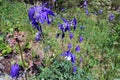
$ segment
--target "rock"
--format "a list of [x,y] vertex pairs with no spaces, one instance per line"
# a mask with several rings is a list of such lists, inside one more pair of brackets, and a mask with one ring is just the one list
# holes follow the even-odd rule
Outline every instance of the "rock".
[[120,7],[115,11],[120,12]]
[[4,67],[0,62],[0,70],[3,69],[4,69]]
[[4,57],[0,57],[0,60],[4,59],[2,58]]

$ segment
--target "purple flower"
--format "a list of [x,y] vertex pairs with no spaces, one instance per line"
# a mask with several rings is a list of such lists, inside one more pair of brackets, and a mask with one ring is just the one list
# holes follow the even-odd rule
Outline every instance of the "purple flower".
[[19,72],[20,68],[18,64],[16,64],[16,63],[12,65],[11,68],[10,75],[12,78],[17,77],[19,76]]
[[75,17],[73,21],[74,26],[74,30],[76,30],[77,21]]
[[87,8],[87,4],[88,5],[86,0],[84,0],[83,7],[83,8]]
[[33,28],[38,29],[39,25],[38,26],[39,23],[35,21],[35,20],[34,18],[31,22],[31,23],[33,27]]
[[28,16],[30,21],[32,21],[34,18],[35,11],[34,7],[31,7],[28,11]]
[[74,64],[76,60],[76,56],[70,52],[70,50],[66,51],[60,55],[63,56],[68,60],[72,60],[70,61]]
[[79,52],[80,50],[80,46],[77,46],[75,49],[76,52]]
[[65,8],[62,8],[61,11],[65,11]]
[[80,62],[83,62],[83,60],[84,59],[80,58]]
[[74,36],[74,34],[72,33],[71,34],[70,32],[69,37],[71,40]]
[[38,41],[39,41],[43,38],[41,38],[41,33],[42,32],[38,31],[35,36],[35,40]]
[[104,13],[103,12],[103,10],[101,9],[97,12],[100,14]]
[[71,55],[71,62],[74,64],[76,60],[76,56],[72,54]]
[[64,23],[62,24],[60,24],[58,25],[60,30],[62,30],[64,32],[69,31],[70,33],[71,26],[74,26],[74,31],[76,29],[77,21],[75,17],[73,20],[67,21],[66,19],[62,18],[62,19]]
[[75,67],[74,65],[72,70],[73,72],[74,75],[76,73],[77,69],[76,65]]
[[83,40],[83,37],[81,35],[79,38],[79,39],[80,44]]
[[59,24],[58,26],[61,31],[64,32],[64,25],[63,24]]
[[50,25],[50,21],[51,22],[48,16],[51,15],[51,16],[55,16],[54,12],[51,10],[47,8],[43,5],[41,6],[36,6],[32,7],[28,10],[28,14],[30,21],[31,21],[35,20],[33,21],[38,22],[42,24],[46,21],[48,25],[49,23]]
[[88,9],[85,9],[86,16],[87,15],[89,15],[89,13]]
[[62,18],[63,22],[64,22],[65,32],[68,31],[70,31],[70,24],[71,26],[70,21],[65,20],[67,19]]
[[109,21],[112,21],[115,17],[115,15],[114,14],[110,14],[109,17]]
[[72,43],[68,44],[68,49],[71,49],[72,48],[72,44],[70,44]]

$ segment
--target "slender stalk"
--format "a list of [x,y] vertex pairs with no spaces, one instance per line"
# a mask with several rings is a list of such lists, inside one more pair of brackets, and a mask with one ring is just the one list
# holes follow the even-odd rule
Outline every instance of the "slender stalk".
[[64,42],[63,38],[61,41],[62,43],[62,48],[65,52]]
[[[25,65],[23,55],[22,51],[19,40],[18,39],[17,37],[16,40],[17,41],[20,52],[21,58],[23,65],[24,69],[25,67]],[[27,74],[26,73],[27,73],[25,69],[25,79],[26,80],[27,80]]]
[[24,62],[22,50],[20,44],[19,40],[18,39],[17,37],[16,40],[17,41],[20,52],[21,58],[23,65],[23,67],[25,67],[25,63]]
[[41,35],[43,43],[45,43],[45,39],[44,35],[41,24],[39,23],[38,31],[42,32],[41,33]]

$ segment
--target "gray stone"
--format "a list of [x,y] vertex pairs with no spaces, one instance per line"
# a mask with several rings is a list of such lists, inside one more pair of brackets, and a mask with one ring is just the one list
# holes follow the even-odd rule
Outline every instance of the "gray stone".
[[0,62],[0,69],[4,69],[4,67]]

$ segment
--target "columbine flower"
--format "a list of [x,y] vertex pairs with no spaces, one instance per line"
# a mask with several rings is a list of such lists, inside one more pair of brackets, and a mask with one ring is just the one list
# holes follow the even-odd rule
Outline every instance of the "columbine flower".
[[115,15],[114,14],[110,14],[109,17],[109,21],[112,21],[115,17]]
[[84,0],[83,7],[83,8],[87,8],[87,4],[88,5],[86,0]]
[[48,16],[51,15],[51,16],[55,16],[55,15],[52,10],[49,9],[44,6],[46,5],[41,5],[43,6],[39,6],[31,7],[28,11],[28,16],[30,20],[31,21],[38,22],[42,24],[46,21],[48,25],[49,23],[50,25],[50,20]]
[[89,15],[89,13],[88,9],[85,9],[86,16],[87,15]]
[[69,37],[71,40],[74,36],[74,34],[72,33],[71,34],[70,32]]
[[64,32],[69,31],[69,33],[71,28],[69,27],[74,26],[74,31],[76,28],[77,22],[75,17],[73,20],[69,21],[65,20],[67,19],[62,18],[62,19],[64,23],[63,24],[59,24],[58,26],[61,31]]
[[70,24],[71,26],[70,21],[65,20],[67,19],[62,18],[62,19],[64,23],[63,23],[65,27],[65,32],[68,31],[70,31]]
[[72,43],[68,44],[68,49],[71,49],[72,48],[72,44],[70,44]]
[[46,3],[41,6],[36,6],[32,7],[28,10],[28,14],[29,20],[30,20],[33,27],[39,31],[36,33],[35,40],[38,41],[41,39],[41,34],[43,37],[42,33],[43,35],[42,28],[40,25],[41,24],[43,24],[46,20],[47,24],[50,24],[52,20],[53,19],[49,18],[50,14],[51,16],[55,16],[54,12],[51,10],[45,7],[46,4],[47,6],[47,3]]
[[33,28],[37,29],[39,27],[39,23],[37,21],[36,22],[34,18],[31,22],[31,23],[33,27]]
[[20,76],[19,75],[19,69],[20,69],[19,65],[15,63],[15,65],[14,63],[11,67],[11,71],[10,74],[12,78]]
[[80,44],[83,40],[83,37],[81,35],[79,38],[79,39]]
[[75,67],[74,65],[72,70],[73,72],[74,75],[76,73],[77,69],[76,65]]
[[34,7],[31,7],[28,11],[28,16],[30,21],[32,21],[34,18],[35,11]]
[[70,61],[74,64],[76,60],[76,56],[70,52],[70,50],[66,51],[60,55],[63,56],[68,60],[72,60]]
[[61,11],[65,11],[65,8],[62,8]]
[[104,13],[103,12],[103,10],[101,9],[97,12],[100,14]]
[[75,49],[76,52],[79,52],[80,50],[80,46],[77,46]]
[[75,17],[72,21],[72,22],[74,26],[74,30],[76,30],[77,21]]
[[64,25],[63,24],[59,24],[58,26],[61,31],[64,32],[65,30]]

